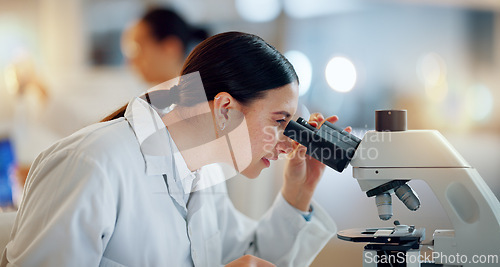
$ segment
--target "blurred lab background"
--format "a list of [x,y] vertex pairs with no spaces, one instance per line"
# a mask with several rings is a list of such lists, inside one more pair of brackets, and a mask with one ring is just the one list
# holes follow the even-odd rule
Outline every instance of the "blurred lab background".
[[[500,0],[486,0],[224,0],[85,0],[0,0],[0,154],[2,158],[2,171],[21,180],[36,155],[53,142],[85,126],[98,121],[150,87],[127,66],[120,47],[120,38],[125,27],[141,16],[148,7],[160,5],[173,8],[190,23],[207,29],[210,34],[233,30],[255,33],[276,47],[288,57],[298,72],[301,82],[300,102],[308,111],[340,116],[340,126],[352,126],[354,134],[362,137],[365,132],[374,128],[374,110],[400,108],[408,110],[408,128],[413,129],[437,129],[447,138],[470,164],[476,168],[498,198],[500,189]],[[327,168],[314,199],[325,208],[336,222],[339,229],[387,226],[393,223],[378,220],[374,200],[361,192],[349,166],[341,175]],[[259,218],[271,204],[281,185],[283,161],[277,161],[255,181],[237,177],[228,181],[230,194],[236,207],[252,218]],[[394,218],[405,224],[426,228],[427,239],[432,238],[433,230],[451,228],[451,224],[429,187],[421,181],[411,181],[411,185],[420,197],[423,206],[416,212],[409,211],[400,203],[394,201]],[[312,266],[362,266],[362,245],[350,243],[333,238],[316,259]]]

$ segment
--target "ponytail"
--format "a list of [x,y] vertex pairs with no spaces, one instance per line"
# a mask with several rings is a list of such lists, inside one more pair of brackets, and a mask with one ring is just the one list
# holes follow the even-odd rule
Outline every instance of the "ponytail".
[[122,117],[124,117],[125,112],[127,107],[127,105],[122,106],[122,107],[115,111],[111,114],[107,116],[99,122],[105,122],[109,121]]
[[[158,109],[164,109],[172,104],[176,104],[180,102],[180,90],[178,85],[175,85],[168,90],[164,90],[152,91],[147,93],[140,97],[142,99],[152,106]],[[126,116],[124,115],[128,105],[125,105],[120,108],[100,121],[101,122],[105,122]]]

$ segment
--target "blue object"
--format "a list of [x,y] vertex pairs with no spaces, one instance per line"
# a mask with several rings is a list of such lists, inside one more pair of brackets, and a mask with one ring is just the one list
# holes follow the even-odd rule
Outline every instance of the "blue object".
[[16,164],[15,159],[14,151],[11,143],[9,139],[0,140],[0,206],[2,207],[13,206],[12,193],[12,184],[11,177],[13,177]]
[[308,214],[303,214],[303,216],[306,221],[310,221],[313,215],[314,211],[313,207],[314,206],[310,205],[310,212],[309,210]]

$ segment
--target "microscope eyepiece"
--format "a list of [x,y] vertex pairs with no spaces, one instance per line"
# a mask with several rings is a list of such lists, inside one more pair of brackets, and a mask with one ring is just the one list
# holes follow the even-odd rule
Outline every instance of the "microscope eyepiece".
[[306,153],[310,156],[339,172],[342,172],[347,166],[354,155],[356,149],[362,140],[347,132],[341,128],[327,121],[325,121],[319,129],[312,126],[305,120],[302,118],[298,118],[297,121],[290,121],[283,133],[290,138],[307,147]]

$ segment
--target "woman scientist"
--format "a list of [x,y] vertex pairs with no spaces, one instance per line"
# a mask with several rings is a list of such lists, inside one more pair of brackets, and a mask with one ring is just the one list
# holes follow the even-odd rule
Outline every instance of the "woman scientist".
[[[209,38],[198,45],[187,58],[176,86],[161,84],[141,97],[131,100],[122,117],[90,126],[60,141],[41,154],[34,163],[25,188],[25,196],[19,210],[10,241],[4,251],[1,265],[26,266],[221,266],[269,266],[270,262],[279,266],[307,266],[337,230],[334,222],[311,198],[324,169],[324,164],[305,156],[306,148],[293,142],[281,133],[296,110],[298,99],[298,78],[291,64],[273,47],[255,35],[229,31]],[[229,166],[251,179],[257,176],[281,153],[290,153],[284,174],[284,184],[273,205],[258,223],[248,219],[235,209],[227,195],[223,176]],[[316,127],[326,120],[316,113],[309,121]],[[329,121],[334,122],[338,119],[332,116]]]

